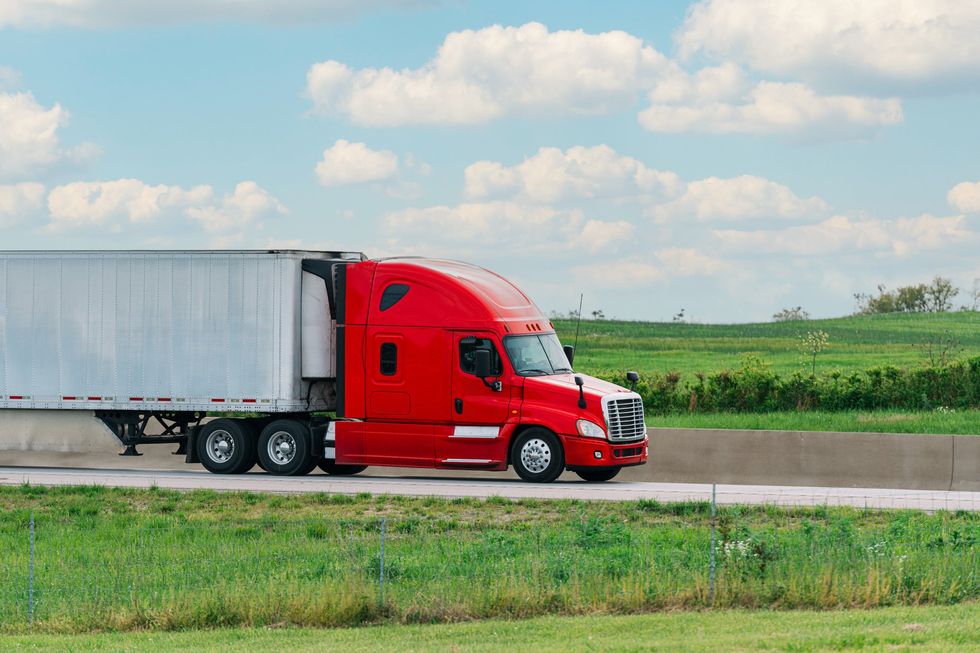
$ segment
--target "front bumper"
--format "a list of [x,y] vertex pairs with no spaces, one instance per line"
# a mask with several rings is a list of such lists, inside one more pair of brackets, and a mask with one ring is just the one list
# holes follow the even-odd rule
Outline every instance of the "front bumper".
[[648,457],[648,438],[628,443],[612,443],[594,438],[586,438],[578,436],[560,436],[565,450],[565,462],[567,468],[603,468],[633,466],[645,463]]

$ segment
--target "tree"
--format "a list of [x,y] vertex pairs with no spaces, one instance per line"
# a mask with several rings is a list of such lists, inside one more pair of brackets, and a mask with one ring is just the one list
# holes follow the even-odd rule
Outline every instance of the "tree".
[[778,322],[810,320],[810,314],[799,306],[791,308],[785,308],[773,315],[773,321]]
[[600,309],[596,309],[591,312],[592,318],[595,320],[600,320],[605,318],[604,312]]
[[828,333],[821,330],[808,332],[800,337],[799,347],[800,351],[810,359],[811,369],[811,374],[815,376],[815,369],[817,356],[828,348],[830,338]]
[[883,283],[877,286],[878,296],[860,293],[853,295],[858,303],[857,314],[875,314],[901,312],[945,312],[953,309],[952,300],[960,291],[947,278],[936,276],[929,285],[921,284],[900,287],[893,291],[888,291]]
[[685,314],[685,309],[681,308],[679,312],[673,316],[672,321],[675,322],[684,322]]

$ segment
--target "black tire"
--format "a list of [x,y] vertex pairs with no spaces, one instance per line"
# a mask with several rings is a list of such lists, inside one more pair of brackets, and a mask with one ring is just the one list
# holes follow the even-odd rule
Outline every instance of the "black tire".
[[577,470],[576,474],[585,481],[590,482],[603,482],[608,481],[618,475],[622,468],[615,468],[613,469]]
[[540,483],[549,483],[557,479],[564,470],[564,452],[560,441],[555,435],[546,429],[535,427],[522,432],[513,442],[511,450],[511,461],[518,475],[525,481]]
[[195,445],[198,458],[206,470],[218,474],[238,474],[246,472],[255,465],[256,459],[255,433],[248,424],[239,420],[223,418],[206,423],[199,430]]
[[336,464],[333,460],[321,459],[317,465],[322,471],[329,475],[336,476],[348,476],[355,475],[365,470],[368,466],[364,465],[350,465]]
[[286,419],[274,421],[265,426],[258,440],[257,448],[258,458],[263,468],[270,473],[275,475],[296,476],[308,474],[317,464],[311,453],[311,434],[307,425],[299,421]]

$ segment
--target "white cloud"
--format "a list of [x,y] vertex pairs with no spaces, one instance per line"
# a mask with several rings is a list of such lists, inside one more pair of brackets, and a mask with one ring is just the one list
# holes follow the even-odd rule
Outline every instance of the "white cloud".
[[653,207],[650,212],[659,222],[689,218],[699,221],[739,221],[776,218],[783,219],[799,219],[815,217],[828,211],[830,207],[820,197],[800,198],[786,186],[764,178],[748,175],[743,175],[732,178],[719,178],[713,177],[691,182],[687,186],[685,192],[675,200]]
[[712,233],[728,248],[755,256],[765,254],[812,256],[828,257],[836,254],[852,252],[890,254],[902,257],[925,250],[939,250],[947,246],[975,243],[978,236],[969,229],[964,216],[940,217],[925,215],[911,218],[883,219],[876,218],[858,219],[837,215],[816,224],[791,227],[786,229],[749,231],[717,230]]
[[85,182],[73,182],[53,188],[48,197],[48,208],[52,220],[51,227],[57,229],[72,227],[99,225],[120,221],[135,223],[145,222],[154,219],[167,209],[184,207],[197,203],[210,201],[212,190],[209,186],[200,186],[187,190],[174,186],[161,185],[151,186],[137,179],[120,179],[109,181]]
[[472,198],[481,198],[519,195],[532,201],[545,203],[577,198],[644,196],[667,197],[676,193],[683,185],[676,173],[651,169],[632,157],[619,155],[606,144],[592,147],[575,146],[565,151],[552,147],[542,147],[535,155],[512,167],[505,167],[500,162],[480,161],[465,168],[465,194]]
[[322,159],[316,166],[315,171],[320,183],[325,186],[334,186],[376,181],[393,177],[399,170],[399,159],[394,153],[386,150],[373,150],[363,143],[352,143],[340,138],[332,146],[324,150]]
[[22,222],[38,214],[43,205],[45,188],[41,183],[24,183],[5,185],[0,184],[0,228],[6,228]]
[[976,182],[963,182],[953,187],[948,193],[947,198],[951,206],[964,213],[980,213],[980,181]]
[[69,115],[58,103],[47,109],[39,104],[30,92],[0,93],[0,178],[23,176],[37,172],[61,161],[85,159],[97,152],[95,147],[87,144],[68,150],[61,148],[57,131],[67,123]]
[[206,231],[213,233],[239,230],[244,227],[254,224],[259,218],[286,213],[286,208],[274,197],[253,181],[242,181],[237,184],[232,194],[227,194],[223,197],[220,205],[206,206],[192,206],[187,209],[187,214],[192,218],[202,223]]
[[943,87],[974,88],[980,77],[980,3],[960,0],[707,0],[692,7],[675,38],[682,57],[701,52],[722,60],[744,62],[755,70],[822,83],[835,88],[866,89],[870,83],[882,88],[920,90]]
[[901,103],[896,97],[883,99],[852,96],[820,96],[804,84],[763,81],[749,87],[728,65],[720,68],[702,70],[691,79],[678,74],[667,79],[650,92],[651,105],[637,116],[640,124],[650,131],[671,133],[688,132],[765,134],[769,133],[796,134],[804,132],[832,137],[867,137],[881,127],[900,123],[903,119]]
[[696,277],[707,277],[733,273],[732,265],[721,259],[704,254],[693,248],[680,248],[674,247],[656,251],[655,256],[661,262],[666,274],[673,276]]
[[0,28],[8,25],[18,27],[50,27],[63,26],[91,28],[215,21],[274,23],[297,23],[345,20],[376,10],[419,7],[435,3],[428,0],[151,0],[133,1],[129,0],[4,0],[0,5]]
[[135,225],[184,215],[200,223],[208,233],[226,232],[253,224],[260,218],[286,211],[281,203],[253,181],[244,181],[237,184],[232,194],[226,194],[218,203],[211,186],[201,185],[186,189],[179,186],[163,185],[150,185],[138,179],[120,179],[111,181],[75,182],[53,188],[48,196],[48,210],[51,220],[47,230],[56,232],[72,228],[89,227],[104,227],[119,232],[125,225]]
[[606,222],[586,219],[580,211],[564,211],[549,207],[502,201],[481,203],[463,203],[454,207],[442,206],[406,209],[388,214],[384,220],[385,232],[394,235],[394,240],[388,244],[427,242],[430,246],[443,248],[462,246],[485,252],[489,248],[504,251],[520,251],[523,255],[569,251],[607,251],[632,238],[633,226],[625,221]]
[[377,126],[412,124],[469,124],[486,122],[507,113],[592,114],[633,106],[638,90],[649,86],[655,76],[670,64],[664,56],[635,36],[619,30],[591,35],[581,30],[549,32],[543,24],[529,23],[519,27],[492,26],[480,29],[448,33],[434,58],[419,69],[364,68],[356,71],[333,59],[311,66],[307,76],[307,90],[318,113],[347,115],[357,124]]
[[632,289],[644,287],[665,279],[666,275],[663,269],[651,261],[638,257],[626,258],[574,266],[570,271],[577,284],[601,290],[630,288]]

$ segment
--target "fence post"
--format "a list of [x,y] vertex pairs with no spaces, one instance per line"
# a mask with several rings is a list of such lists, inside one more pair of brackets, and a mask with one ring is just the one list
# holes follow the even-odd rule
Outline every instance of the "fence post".
[[385,596],[385,546],[386,524],[386,518],[382,517],[381,521],[380,538],[379,578],[380,594],[380,604],[383,605]]
[[33,626],[34,610],[34,584],[35,562],[35,522],[33,510],[30,514],[29,525],[29,566],[28,589],[28,618],[29,626]]
[[712,483],[711,508],[711,526],[710,547],[709,570],[709,605],[713,608],[715,593],[716,550],[716,484]]

